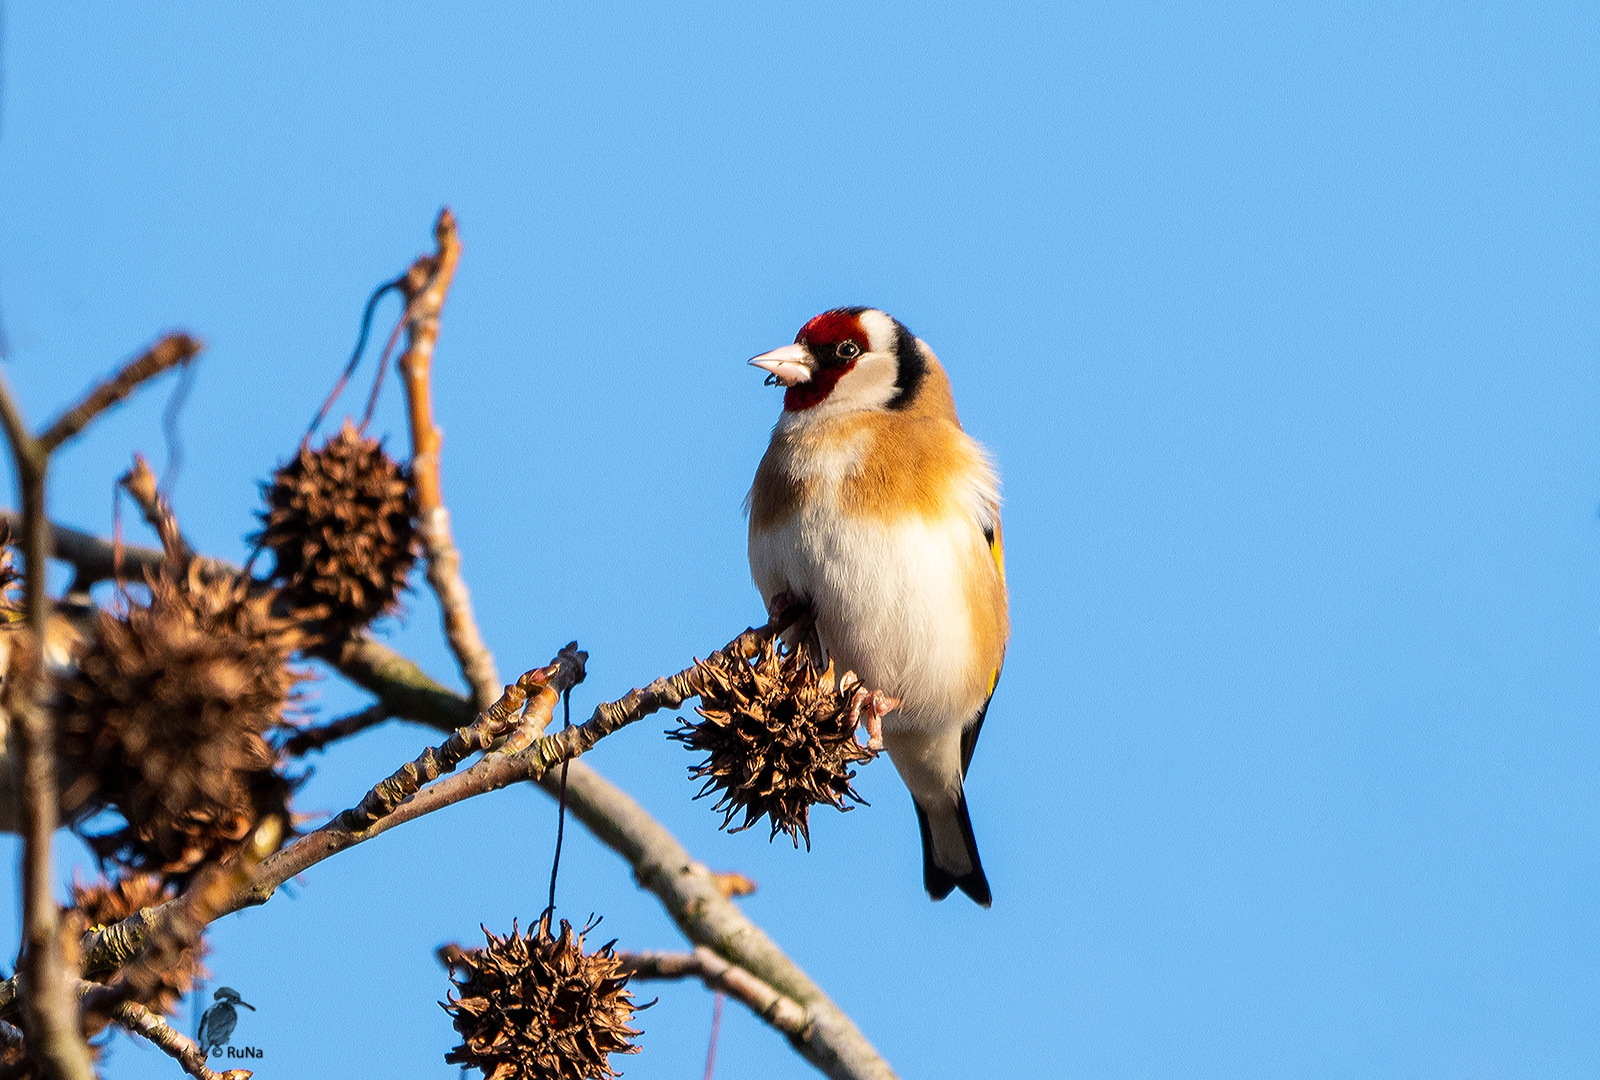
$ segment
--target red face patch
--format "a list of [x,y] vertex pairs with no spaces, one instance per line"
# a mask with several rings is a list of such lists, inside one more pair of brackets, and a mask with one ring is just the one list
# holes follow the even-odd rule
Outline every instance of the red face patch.
[[784,407],[786,411],[803,411],[819,404],[827,398],[839,380],[855,367],[855,361],[844,364],[819,367],[811,380],[788,387],[785,392]]
[[[807,322],[796,337],[796,343],[805,346],[817,364],[812,380],[789,387],[785,393],[784,406],[787,411],[802,411],[818,405],[828,397],[840,379],[855,367],[855,357],[869,349],[868,338],[857,317],[862,309],[835,309],[816,316]],[[847,340],[856,347],[848,359],[839,356],[838,347]]]

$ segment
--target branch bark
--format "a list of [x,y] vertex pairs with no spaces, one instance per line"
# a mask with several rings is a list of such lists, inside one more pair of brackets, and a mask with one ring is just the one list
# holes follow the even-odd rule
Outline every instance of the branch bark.
[[88,1080],[93,1076],[92,1063],[78,1024],[76,1001],[72,991],[76,979],[59,934],[59,915],[51,887],[51,843],[59,817],[54,720],[44,703],[48,694],[49,669],[43,662],[45,634],[51,608],[46,582],[49,525],[45,501],[49,447],[31,436],[6,380],[0,375],[0,417],[13,455],[22,505],[25,610],[35,645],[13,660],[22,689],[12,697],[20,714],[14,724],[21,761],[23,946],[20,975],[27,989],[25,1005],[26,1028],[34,1053],[48,1075],[64,1080]]
[[[248,1080],[253,1075],[250,1070],[234,1069],[218,1072],[209,1069],[203,1049],[190,1039],[173,1029],[161,1016],[134,1002],[124,1000],[110,1009],[110,1016],[124,1029],[145,1038],[179,1063],[185,1072],[198,1080]],[[98,988],[93,984],[79,984],[86,990],[91,991]]]
[[[51,523],[47,529],[46,545],[47,555],[70,564],[74,569],[74,577],[68,592],[82,593],[100,581],[112,580],[115,574],[114,549],[111,543],[91,533]],[[138,575],[158,569],[164,558],[163,551],[143,546],[124,545],[122,566],[125,574]],[[195,559],[206,578],[237,576],[239,568],[221,560],[197,555]],[[0,510],[0,520],[19,533],[24,529],[23,515],[13,511]]]
[[470,594],[460,570],[460,556],[452,537],[449,515],[442,500],[439,458],[443,437],[433,418],[431,395],[431,365],[438,334],[441,311],[462,251],[454,218],[448,208],[440,212],[435,228],[436,254],[419,257],[398,284],[407,302],[406,315],[407,347],[399,362],[406,390],[413,453],[411,469],[419,506],[419,534],[424,546],[427,579],[438,597],[442,610],[445,634],[471,690],[475,708],[484,710],[497,698],[500,682],[493,657],[483,640],[473,614]]

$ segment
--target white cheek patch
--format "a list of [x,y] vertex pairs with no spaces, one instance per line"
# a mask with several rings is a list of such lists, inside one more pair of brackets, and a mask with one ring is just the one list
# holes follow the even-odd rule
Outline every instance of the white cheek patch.
[[802,411],[785,413],[780,424],[785,423],[794,428],[842,414],[883,408],[895,396],[898,367],[893,352],[875,352],[862,353],[850,371],[840,378],[826,398],[818,404]]
[[854,368],[841,379],[823,405],[835,404],[839,411],[857,411],[884,407],[895,396],[898,365],[893,353],[875,351],[862,354]]

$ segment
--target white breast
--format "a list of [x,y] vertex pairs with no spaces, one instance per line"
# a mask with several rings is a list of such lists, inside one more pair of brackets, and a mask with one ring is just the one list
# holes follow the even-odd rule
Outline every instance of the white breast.
[[750,538],[752,575],[766,600],[784,591],[812,601],[823,646],[840,671],[854,670],[866,685],[902,699],[902,707],[885,720],[886,731],[930,730],[968,721],[981,706],[969,670],[973,653],[972,620],[962,582],[986,548],[977,522],[964,516],[931,521],[917,517],[893,524],[841,514],[830,494],[813,501],[785,525]]

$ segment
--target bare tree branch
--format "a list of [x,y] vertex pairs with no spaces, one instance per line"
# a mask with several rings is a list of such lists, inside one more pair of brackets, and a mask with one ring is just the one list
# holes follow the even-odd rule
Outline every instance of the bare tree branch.
[[[248,1080],[253,1075],[250,1070],[234,1069],[218,1072],[209,1069],[203,1049],[192,1040],[173,1029],[161,1016],[132,1001],[122,1001],[110,1009],[110,1016],[123,1028],[146,1039],[177,1061],[186,1073],[198,1080]],[[87,988],[93,988],[95,984],[79,984]]]
[[[401,824],[469,798],[541,775],[548,766],[540,764],[555,756],[554,737],[537,738],[563,693],[582,678],[585,656],[572,643],[549,666],[528,672],[480,717],[374,786],[355,807],[343,811],[322,827],[273,852],[270,843],[255,842],[242,858],[216,868],[176,898],[86,935],[82,946],[85,970],[92,973],[115,969],[134,959],[149,943],[168,941],[174,949],[192,945],[205,925],[225,915],[267,902],[281,884],[327,858]],[[424,784],[451,770],[472,753],[491,747],[510,731],[511,737],[467,771],[423,788]],[[18,1000],[17,980],[0,981],[0,1013],[9,1010]]]
[[393,715],[381,701],[357,712],[323,724],[301,728],[282,744],[283,752],[292,757],[300,757],[309,753],[323,750],[332,743],[353,736],[392,719]]
[[[443,745],[430,749],[372,788],[358,806],[341,814],[338,823],[354,834],[391,815],[402,801],[418,793],[420,786],[454,770],[462,760],[474,753],[489,750],[518,727],[535,734],[544,724],[533,725],[516,714],[529,702],[530,695],[549,689],[558,695],[583,680],[587,655],[571,642],[549,667],[527,671],[515,685],[507,686],[499,700],[470,725],[457,729]],[[512,737],[500,749],[503,756],[515,755],[529,740]],[[534,714],[547,722],[549,710],[540,709]],[[549,766],[536,762],[534,767],[542,770]]]
[[657,895],[686,937],[745,969],[807,1009],[813,1023],[796,1043],[796,1049],[817,1068],[836,1080],[891,1080],[896,1074],[844,1012],[749,918],[722,894],[715,875],[689,853],[677,839],[623,791],[580,760],[571,764],[568,777],[568,806],[595,835],[629,862],[639,883]]
[[48,1075],[64,1080],[89,1080],[93,1075],[91,1059],[79,1027],[72,988],[76,978],[60,939],[58,910],[52,893],[51,846],[59,815],[54,718],[44,704],[49,691],[49,671],[43,660],[45,634],[51,608],[46,582],[49,523],[45,503],[49,449],[31,436],[6,380],[0,374],[0,418],[13,454],[23,510],[23,536],[25,609],[35,644],[12,661],[23,690],[12,698],[21,714],[14,725],[21,755],[23,947],[20,976],[27,987],[25,1017],[33,1051]]
[[[68,592],[84,593],[95,583],[112,579],[115,573],[113,545],[95,534],[51,523],[47,535],[47,554],[71,565],[75,573]],[[123,570],[125,574],[140,576],[158,569],[165,558],[162,551],[144,546],[123,545]],[[208,578],[237,576],[239,568],[224,561],[204,556],[195,556],[202,574]],[[23,528],[23,515],[12,511],[0,510],[0,522],[6,522],[19,534]]]
[[333,651],[318,654],[350,681],[372,693],[393,715],[447,732],[471,722],[475,714],[472,703],[462,696],[436,682],[412,661],[363,633],[353,636],[338,644]]
[[398,364],[406,389],[413,452],[411,470],[419,507],[419,530],[427,560],[426,577],[440,600],[446,637],[457,658],[477,709],[486,709],[499,693],[500,682],[493,657],[483,640],[473,614],[470,594],[460,570],[460,556],[452,537],[449,515],[442,498],[439,458],[442,436],[433,419],[431,391],[431,364],[438,335],[440,314],[462,251],[454,218],[448,208],[441,210],[435,228],[437,253],[420,257],[400,280],[400,288],[407,301],[406,315],[407,347]]
[[[716,875],[692,856],[681,843],[639,804],[583,761],[572,761],[568,770],[568,806],[594,835],[628,862],[640,884],[656,894],[682,931],[694,944],[706,947],[806,1008],[812,1024],[795,1046],[806,1059],[835,1080],[889,1080],[896,1075],[847,1016],[723,892]],[[395,716],[450,732],[474,720],[472,703],[426,676],[413,662],[363,635],[345,642],[329,660],[344,676],[373,693]],[[91,970],[122,963],[142,946],[148,935],[138,916],[86,938],[83,951]],[[80,566],[110,566],[109,544],[88,534],[56,526],[54,538],[57,555]],[[485,775],[467,776],[487,764],[487,759],[471,770],[425,789],[432,799],[452,793],[442,785],[486,783]],[[125,548],[127,566],[157,565],[162,554],[150,549]],[[363,839],[394,825],[401,814],[411,816],[419,795],[363,835]],[[0,1012],[14,999],[15,987],[0,982]],[[553,794],[557,778],[546,773],[539,781]],[[316,832],[278,853],[286,857]],[[665,699],[657,698],[656,708],[669,707]],[[212,560],[210,565],[227,570],[226,564]]]
[[812,1022],[807,1010],[746,970],[730,963],[702,945],[689,953],[663,952],[620,952],[617,958],[634,979],[639,981],[697,978],[713,991],[721,991],[743,1003],[768,1024],[787,1035],[798,1044],[803,1043]]
[[96,416],[128,397],[139,384],[179,364],[188,362],[203,349],[203,343],[183,333],[174,333],[165,337],[141,356],[126,365],[112,377],[94,388],[82,401],[58,418],[38,439],[40,451],[47,456],[81,432]]

